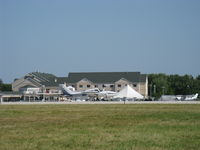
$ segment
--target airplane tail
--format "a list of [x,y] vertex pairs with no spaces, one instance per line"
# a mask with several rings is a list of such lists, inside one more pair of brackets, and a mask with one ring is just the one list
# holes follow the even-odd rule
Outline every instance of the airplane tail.
[[196,93],[194,97],[194,99],[197,99],[198,97],[198,93]]
[[69,96],[73,95],[73,91],[71,91],[68,87],[67,88],[65,84],[60,84],[60,86],[59,84],[60,88],[64,95],[69,95]]

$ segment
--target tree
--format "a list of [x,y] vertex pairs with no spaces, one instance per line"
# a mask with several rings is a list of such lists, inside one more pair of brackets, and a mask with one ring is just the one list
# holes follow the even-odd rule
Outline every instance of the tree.
[[12,87],[11,84],[4,84],[1,78],[0,80],[0,91],[12,91]]
[[195,90],[195,93],[199,93],[200,95],[200,75],[198,75],[195,80],[194,86]]
[[0,79],[0,90],[1,92],[1,88],[3,83],[2,79]]
[[[167,95],[186,95],[191,94],[200,93],[200,75],[196,77],[196,80],[193,76],[189,75],[179,76],[181,75],[174,75],[156,74],[150,74],[149,77],[149,95],[154,97],[157,98],[164,94]],[[155,89],[156,86],[156,91]]]
[[196,78],[196,80],[200,81],[200,76],[199,74]]
[[180,76],[178,75],[170,75],[169,78],[169,83],[172,89],[174,94],[177,95],[182,95],[193,94],[194,86],[194,81],[195,83],[193,76],[189,75]]
[[12,87],[11,84],[2,84],[0,88],[1,91],[12,91]]
[[149,77],[149,95],[157,98],[164,94],[168,94],[170,90],[169,91],[169,87],[167,77],[165,74],[150,74]]

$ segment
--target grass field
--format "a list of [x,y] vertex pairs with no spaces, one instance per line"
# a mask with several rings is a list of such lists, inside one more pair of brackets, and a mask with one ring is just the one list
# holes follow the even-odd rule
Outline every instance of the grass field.
[[106,105],[0,105],[0,150],[27,150],[31,149],[48,150],[64,149],[75,150],[92,150],[94,149],[111,150],[189,150],[200,149],[200,105],[151,104],[113,105]]

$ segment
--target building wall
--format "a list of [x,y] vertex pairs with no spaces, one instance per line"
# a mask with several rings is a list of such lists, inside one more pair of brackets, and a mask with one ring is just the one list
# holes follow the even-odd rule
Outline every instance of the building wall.
[[144,97],[146,94],[146,88],[144,87],[146,87],[145,84],[146,83],[140,83],[140,95],[141,93]]
[[146,82],[140,83],[140,94],[142,94],[146,99],[148,96],[148,78],[146,78]]
[[118,92],[124,88],[125,86],[130,85],[132,88],[132,86],[131,82],[128,81],[124,79],[120,79],[119,81],[115,82],[115,90],[113,91]]
[[22,78],[20,79],[19,79],[13,82],[12,85],[12,91],[20,91],[20,87],[21,88],[25,86],[29,86],[38,87],[31,82],[23,78]]
[[24,79],[25,78],[21,78],[16,80],[12,83],[12,91],[18,91],[18,86],[20,86],[20,83],[23,83]]
[[83,91],[88,89],[95,88],[95,85],[91,82],[89,80],[83,79],[81,81],[77,82],[75,86],[77,87],[75,87],[77,91]]
[[95,88],[99,88],[100,90],[113,91],[114,91],[114,83],[110,84],[112,83],[96,83],[95,86],[96,84]]
[[[115,82],[115,90],[113,91],[118,92],[121,90],[127,85],[129,85],[135,90],[146,98],[147,98],[148,94],[148,79],[146,79],[146,82],[133,83],[128,81],[124,79],[120,79],[119,81]],[[121,87],[117,86],[120,85],[121,85]]]
[[[93,83],[88,80],[84,79],[78,82],[73,84],[71,83],[72,84],[67,84],[67,86],[71,86],[74,85],[76,90],[79,91],[81,91],[93,88],[99,88],[101,90],[113,91],[118,92],[124,88],[125,86],[129,85],[135,90],[144,96],[145,96],[145,99],[148,95],[148,84],[147,80],[146,82],[135,83],[129,82],[129,81],[125,79],[121,79],[118,81],[112,84],[112,83]],[[89,85],[91,87],[86,87]],[[112,85],[114,86],[112,88],[111,84]],[[120,87],[117,85],[121,85]],[[80,87],[81,86],[83,87]]]

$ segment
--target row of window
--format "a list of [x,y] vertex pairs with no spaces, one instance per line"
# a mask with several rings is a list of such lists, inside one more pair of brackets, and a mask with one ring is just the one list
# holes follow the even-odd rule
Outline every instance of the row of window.
[[[133,87],[137,87],[137,84],[133,84]],[[119,84],[116,86],[120,87],[123,85]],[[127,84],[124,85],[127,86]]]
[[[83,88],[83,85],[79,85],[79,88]],[[87,88],[90,88],[91,86],[92,85],[87,85]]]
[[[137,87],[137,84],[133,84],[133,87]],[[79,85],[79,88],[83,88],[83,85]],[[92,85],[87,85],[87,88],[90,88],[91,86]],[[113,88],[114,86],[115,85],[110,85],[110,88]],[[123,85],[119,84],[116,86],[120,87]],[[103,85],[101,86],[104,88],[107,86]],[[99,87],[97,86],[99,85],[95,85],[95,88]],[[127,86],[127,84],[124,85]],[[74,87],[73,84],[72,86]]]

